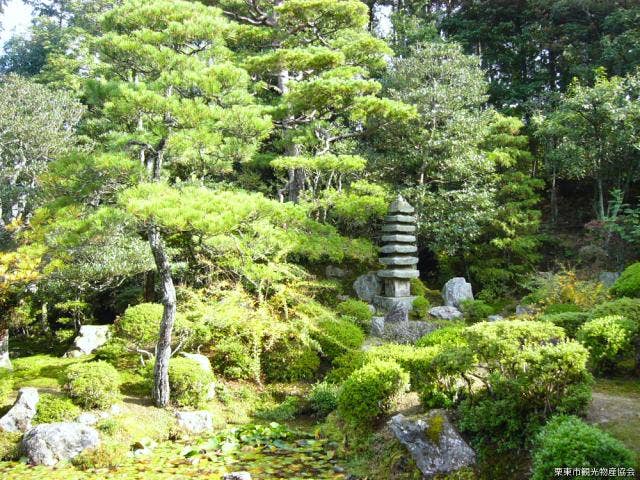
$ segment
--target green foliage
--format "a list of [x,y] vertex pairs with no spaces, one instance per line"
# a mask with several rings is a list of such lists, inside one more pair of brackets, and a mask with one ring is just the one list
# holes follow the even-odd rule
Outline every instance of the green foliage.
[[365,336],[361,329],[348,320],[327,318],[321,320],[318,324],[318,330],[314,335],[321,347],[322,354],[331,360],[351,350],[359,348],[364,341]]
[[277,342],[267,351],[262,354],[262,368],[266,380],[272,382],[287,382],[305,380],[312,380],[316,375],[321,362],[317,352],[310,347],[302,344],[295,340],[288,340],[284,339]]
[[333,359],[332,364],[332,368],[326,376],[326,381],[333,384],[340,384],[346,380],[354,371],[364,366],[367,360],[367,356],[365,352],[361,350],[352,350]]
[[95,359],[104,361],[112,365],[117,368],[122,369],[132,368],[135,364],[139,365],[140,361],[139,356],[128,348],[129,343],[127,340],[115,337],[112,337],[103,345],[94,351]]
[[65,375],[65,383],[64,387],[71,399],[77,404],[86,409],[90,408],[105,409],[113,405],[120,397],[119,387],[120,385],[120,378],[117,370],[111,365],[103,361],[94,361],[96,362],[80,363],[69,366],[66,370]]
[[594,307],[589,313],[589,318],[592,319],[600,318],[608,316],[622,316],[640,325],[640,299],[621,298],[618,299],[602,303]]
[[554,477],[556,468],[572,468],[576,467],[603,468],[608,469],[613,466],[625,469],[635,467],[633,455],[622,443],[596,427],[587,424],[582,420],[574,416],[556,416],[549,421],[536,437],[535,442],[535,447],[532,453],[533,459],[533,480],[547,480]]
[[617,297],[629,297],[636,298],[640,297],[640,261],[627,267],[609,290],[611,294]]
[[423,296],[419,296],[414,299],[412,306],[413,308],[412,313],[419,319],[425,318],[428,314],[428,311],[430,307],[429,301]]
[[472,324],[480,322],[487,321],[487,317],[495,313],[494,308],[481,300],[466,300],[462,302],[461,307],[467,323]]
[[35,423],[54,423],[74,420],[79,415],[81,411],[79,407],[72,403],[70,399],[46,393],[41,393],[37,405],[36,414],[32,421]]
[[0,406],[3,406],[7,401],[9,396],[13,389],[13,377],[10,371],[4,368],[0,370]]
[[342,386],[338,398],[338,412],[340,416],[354,427],[365,429],[373,427],[374,422],[387,412],[391,406],[393,398],[405,389],[409,380],[409,375],[401,369],[399,365],[392,361],[377,360],[353,372]]
[[410,280],[410,291],[411,295],[416,296],[421,296],[426,298],[429,289],[425,285],[419,278],[414,278]]
[[[251,349],[251,345],[246,343],[241,336],[228,336],[220,339],[215,342],[211,356],[211,361],[213,369],[225,377],[231,379],[251,379],[255,377],[256,371],[259,371],[260,367]],[[264,360],[263,369],[268,364],[268,360]]]
[[597,371],[604,371],[612,369],[621,358],[634,356],[634,340],[639,332],[638,324],[621,316],[610,315],[591,320],[583,324],[577,332],[576,338],[589,350],[591,366]]
[[[152,351],[157,341],[159,330],[164,308],[162,304],[147,303],[143,303],[127,308],[123,315],[115,321],[115,335],[121,339],[126,341],[139,348]],[[191,325],[186,321],[182,315],[177,315],[174,330],[174,337],[178,340],[185,340],[189,335]]]
[[372,316],[373,315],[367,303],[356,299],[350,299],[339,303],[336,307],[336,311],[344,317],[348,318],[361,328],[365,333],[369,330],[371,322]]
[[563,328],[568,338],[575,338],[578,329],[588,320],[589,314],[586,312],[569,311],[564,313],[546,313],[538,318],[539,321],[544,321],[553,323],[553,324]]
[[538,304],[542,306],[560,304],[574,304],[581,310],[586,310],[591,308],[607,299],[607,293],[602,283],[589,280],[582,280],[572,271],[563,270],[557,273],[541,273],[531,278],[526,287],[532,292],[524,298],[526,304]]
[[468,345],[463,334],[465,329],[465,325],[461,323],[455,323],[441,327],[425,335],[416,342],[416,347],[421,347],[440,346],[446,348],[463,346]]
[[552,315],[566,313],[573,313],[582,311],[577,305],[571,303],[567,304],[562,303],[560,304],[551,304],[546,306],[544,310],[544,315]]
[[208,372],[196,361],[191,359],[180,357],[175,357],[170,360],[169,367],[169,371],[170,393],[172,402],[178,406],[184,407],[187,406],[195,408],[202,407],[206,401],[214,379],[212,374]]
[[20,449],[20,441],[22,437],[22,433],[0,431],[0,461],[17,461],[20,457],[21,454]]
[[318,417],[325,417],[335,410],[337,408],[338,404],[339,387],[334,384],[326,382],[322,382],[314,385],[309,395],[309,400],[311,408]]
[[81,470],[86,470],[105,469],[114,470],[120,467],[128,461],[129,450],[128,446],[120,441],[107,441],[98,446],[97,448],[85,451],[72,459],[71,462],[75,467]]
[[266,420],[278,422],[284,422],[292,420],[301,412],[302,402],[300,398],[295,396],[287,396],[284,401],[273,407],[259,409],[256,413],[256,417]]

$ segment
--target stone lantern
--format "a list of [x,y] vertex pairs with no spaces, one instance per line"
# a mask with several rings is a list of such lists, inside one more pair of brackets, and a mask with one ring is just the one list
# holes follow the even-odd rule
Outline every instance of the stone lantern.
[[380,248],[381,256],[378,261],[384,265],[384,269],[377,272],[378,277],[383,281],[383,293],[373,298],[374,304],[381,309],[389,310],[396,304],[401,304],[407,311],[411,310],[415,296],[411,296],[410,289],[410,280],[419,277],[419,273],[416,267],[418,262],[415,232],[416,228],[416,219],[414,215],[415,209],[399,194],[395,201],[390,205],[388,214],[384,219],[381,241],[383,246]]

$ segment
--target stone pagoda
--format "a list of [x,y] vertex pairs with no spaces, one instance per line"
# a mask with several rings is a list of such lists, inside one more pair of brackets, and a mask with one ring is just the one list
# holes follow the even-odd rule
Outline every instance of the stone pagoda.
[[410,292],[410,279],[419,277],[419,273],[416,267],[418,262],[415,232],[416,228],[416,219],[414,215],[415,209],[399,194],[396,200],[389,206],[389,214],[384,218],[385,223],[382,228],[381,247],[380,251],[382,255],[378,260],[386,267],[376,273],[383,282],[383,293],[373,298],[375,306],[388,311],[396,304],[401,304],[408,311],[412,309],[412,305],[415,298]]

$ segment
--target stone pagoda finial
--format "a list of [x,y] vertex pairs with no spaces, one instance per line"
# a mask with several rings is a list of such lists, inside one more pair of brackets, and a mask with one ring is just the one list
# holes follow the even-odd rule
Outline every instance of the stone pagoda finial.
[[374,298],[374,303],[381,308],[390,309],[395,303],[402,303],[409,311],[412,307],[414,298],[410,293],[410,279],[420,277],[416,266],[418,262],[415,232],[416,228],[416,218],[413,214],[416,210],[399,194],[389,207],[389,213],[384,219],[385,223],[382,228],[382,246],[380,250],[383,255],[378,259],[385,267],[376,274],[384,281],[383,294]]

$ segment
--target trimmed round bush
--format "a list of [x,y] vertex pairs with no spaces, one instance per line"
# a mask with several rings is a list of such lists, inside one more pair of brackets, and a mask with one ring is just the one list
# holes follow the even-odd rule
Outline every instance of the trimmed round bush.
[[364,428],[372,427],[374,423],[389,411],[394,397],[406,389],[409,381],[409,375],[397,363],[390,361],[376,360],[353,372],[342,386],[338,398],[338,414],[346,421],[355,427]]
[[198,362],[192,359],[181,357],[175,357],[170,360],[169,365],[169,373],[170,395],[172,402],[179,406],[187,406],[197,408],[201,407],[206,401],[214,378],[212,374],[204,369]]
[[640,325],[640,299],[630,298],[621,298],[611,301],[605,302],[593,308],[589,313],[589,318],[594,319],[614,315],[622,316]]
[[636,263],[629,265],[622,273],[609,290],[611,294],[617,297],[631,297],[635,298],[640,297],[640,262],[636,262]]
[[212,366],[215,372],[229,379],[256,379],[259,375],[260,366],[258,360],[252,351],[251,345],[240,335],[230,334],[214,342],[212,348],[210,355]]
[[577,338],[590,352],[590,362],[593,368],[598,371],[604,371],[612,369],[618,361],[626,355],[632,355],[634,351],[633,341],[638,329],[634,322],[621,316],[613,316],[613,315],[588,321],[577,331]]
[[337,408],[339,388],[337,385],[325,382],[323,382],[315,385],[311,391],[309,396],[309,400],[311,408],[317,416],[325,417]]
[[430,305],[429,301],[423,296],[419,296],[415,298],[412,304],[413,309],[412,312],[418,319],[424,318],[427,316]]
[[416,342],[416,347],[424,347],[437,346],[450,347],[465,346],[467,343],[463,336],[465,326],[460,323],[455,323],[437,329],[425,335]]
[[54,423],[74,420],[81,412],[80,408],[76,405],[68,398],[53,395],[46,393],[42,393],[39,397],[36,414],[33,420],[36,423]]
[[587,424],[577,417],[573,416],[558,416],[551,419],[537,435],[533,452],[533,471],[532,480],[548,480],[556,477],[555,472],[557,468],[609,468],[613,467],[634,468],[633,454],[621,442],[595,427]]
[[371,321],[373,315],[368,304],[362,301],[354,299],[350,299],[339,303],[336,307],[336,311],[342,316],[347,318],[360,327],[365,332],[370,329]]
[[365,336],[361,329],[348,320],[327,318],[319,321],[318,325],[319,329],[315,336],[322,349],[322,353],[329,359],[333,359],[350,350],[358,349],[364,341]]
[[120,378],[118,372],[113,366],[106,362],[102,361],[80,363],[69,366],[66,371],[66,376],[65,389],[73,401],[78,405],[86,409],[96,408],[99,409],[105,409],[113,405],[120,397],[119,387],[120,385]]
[[304,345],[296,339],[284,339],[275,343],[269,350],[263,353],[261,358],[262,368],[265,378],[269,382],[292,382],[304,380],[312,380],[316,375],[320,365],[320,359],[317,353],[311,347]]
[[563,328],[568,337],[575,338],[578,329],[588,320],[589,316],[587,312],[564,312],[566,313],[545,314],[539,317],[539,321],[551,322],[555,325]]
[[[115,325],[115,335],[143,349],[153,349],[157,342],[159,329],[164,309],[163,305],[154,303],[143,303],[127,308],[123,315],[116,320]],[[180,333],[184,333],[188,328],[188,323],[182,315],[178,314],[175,319],[174,334],[177,337]]]
[[332,368],[324,379],[327,381],[336,384],[340,384],[346,380],[354,371],[362,367],[367,361],[367,354],[361,350],[352,350],[333,359],[332,364]]
[[467,300],[462,302],[461,308],[467,322],[471,324],[486,321],[488,316],[493,315],[495,312],[494,308],[490,305],[481,300]]

